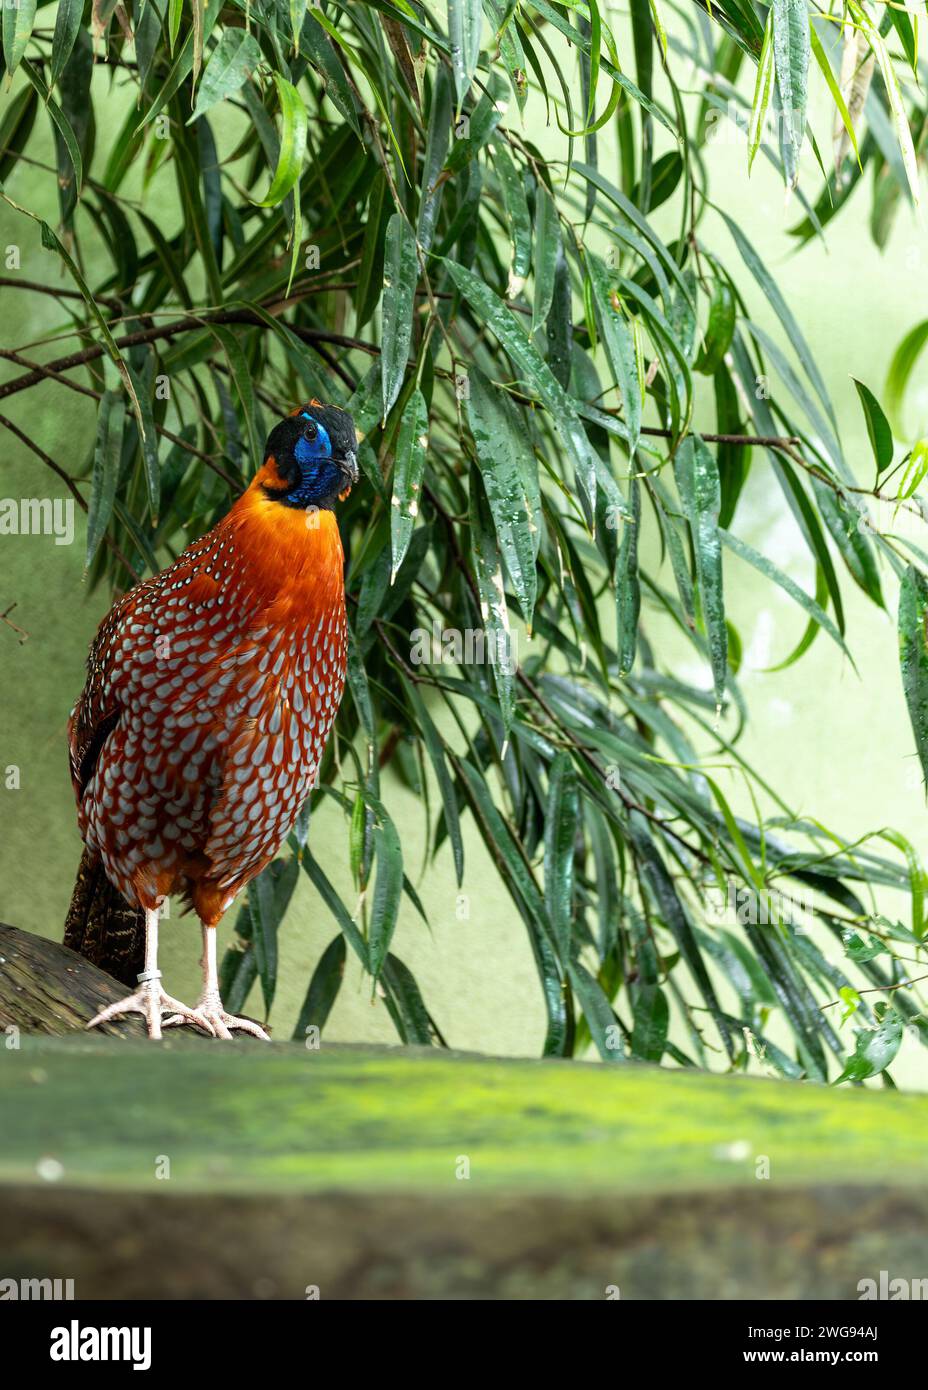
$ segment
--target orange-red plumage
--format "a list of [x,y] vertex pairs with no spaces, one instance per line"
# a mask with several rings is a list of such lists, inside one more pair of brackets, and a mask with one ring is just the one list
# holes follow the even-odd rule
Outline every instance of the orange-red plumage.
[[[80,829],[88,845],[99,850],[108,877],[129,900],[151,908],[172,892],[187,891],[201,920],[214,925],[242,886],[275,856],[313,784],[342,693],[345,672],[346,636],[342,547],[333,511],[283,508],[263,490],[282,485],[270,458],[243,495],[214,529],[192,545],[164,572],[138,585],[116,604],[102,625],[91,652],[88,681],[70,722],[71,768],[78,797]],[[84,763],[105,730],[90,777]]]
[[[357,478],[356,435],[349,414],[314,401],[277,425],[269,437],[263,464],[250,487],[212,531],[188,547],[170,568],[135,587],[108,613],[91,648],[86,685],[69,723],[70,762],[85,850],[66,933],[80,950],[88,940],[96,953],[125,945],[125,911],[145,910],[145,953],[138,991],[101,1012],[93,1024],[132,1010],[147,1016],[150,1037],[161,1037],[161,1024],[188,1022],[223,1038],[235,1027],[266,1037],[257,1023],[226,1014],[219,996],[214,927],[239,891],[275,857],[315,782],[344,686],[347,646],[342,547],[332,507]],[[200,1003],[192,1010],[163,991],[157,966],[158,914],[164,899],[177,891],[189,898],[204,927],[204,986]],[[116,908],[81,881],[85,866],[99,865],[120,897]],[[84,934],[80,927],[86,899],[94,913],[102,900],[102,920]]]

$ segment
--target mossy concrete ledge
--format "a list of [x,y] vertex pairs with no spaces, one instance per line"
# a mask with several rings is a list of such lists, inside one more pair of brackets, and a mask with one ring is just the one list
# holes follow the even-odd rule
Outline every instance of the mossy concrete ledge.
[[631,1066],[504,1060],[423,1049],[200,1043],[178,1036],[161,1043],[73,1034],[65,1038],[24,1037],[0,1054],[0,1275],[74,1277],[77,1297],[302,1297],[315,1286],[323,1297],[504,1297],[605,1298],[617,1287],[624,1297],[857,1297],[857,1284],[882,1270],[914,1279],[928,1274],[928,1195],[925,1182],[928,1098]]

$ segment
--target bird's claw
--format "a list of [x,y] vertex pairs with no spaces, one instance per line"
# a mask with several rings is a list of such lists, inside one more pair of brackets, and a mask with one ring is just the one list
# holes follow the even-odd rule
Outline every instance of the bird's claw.
[[[208,1024],[214,1037],[225,1040],[232,1040],[232,1029],[239,1030],[264,1041],[271,1041],[268,1033],[253,1020],[229,1014],[223,1007],[219,995],[211,995],[201,998],[194,1010],[187,1010],[187,1014],[194,1013],[198,1021]],[[187,1020],[183,1017],[175,1016],[164,1020],[164,1028],[176,1026]]]
[[[215,1029],[207,1017],[197,1010],[190,1008],[164,991],[157,979],[144,982],[136,992],[106,1007],[84,1026],[89,1029],[110,1021],[114,1017],[134,1012],[139,1013],[146,1019],[149,1038],[160,1039],[162,1035],[161,1029],[174,1023],[190,1023],[200,1028],[211,1036],[216,1036]],[[171,1019],[164,1019],[164,1014],[171,1014]]]

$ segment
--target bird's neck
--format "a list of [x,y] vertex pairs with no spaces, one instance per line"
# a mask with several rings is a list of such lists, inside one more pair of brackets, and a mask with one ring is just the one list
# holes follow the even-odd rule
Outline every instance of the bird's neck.
[[344,557],[335,514],[329,509],[303,510],[284,506],[265,494],[260,471],[248,489],[235,503],[225,519],[240,563],[247,568],[251,583],[258,594],[302,608],[305,603],[314,608],[344,605]]

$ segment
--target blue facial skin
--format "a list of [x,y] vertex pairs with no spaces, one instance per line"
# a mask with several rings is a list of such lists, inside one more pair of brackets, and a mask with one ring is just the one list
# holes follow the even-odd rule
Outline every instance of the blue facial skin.
[[300,468],[301,478],[297,485],[290,489],[285,500],[289,506],[304,508],[324,503],[332,499],[345,485],[343,472],[332,459],[332,444],[328,433],[322,424],[305,411],[300,416],[316,428],[315,438],[307,439],[304,432],[297,440],[293,450],[294,456]]

